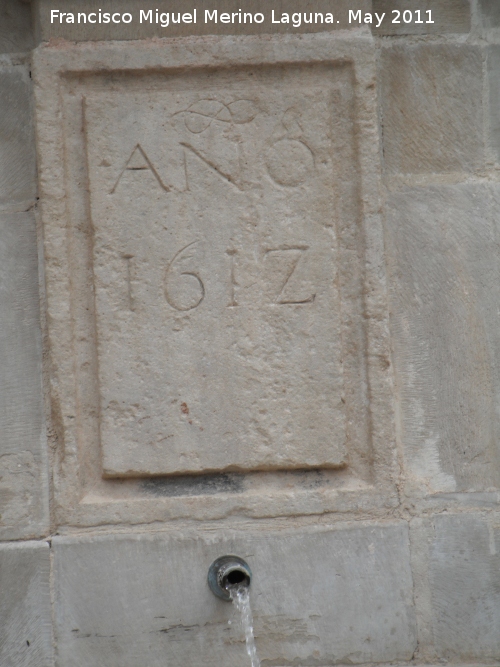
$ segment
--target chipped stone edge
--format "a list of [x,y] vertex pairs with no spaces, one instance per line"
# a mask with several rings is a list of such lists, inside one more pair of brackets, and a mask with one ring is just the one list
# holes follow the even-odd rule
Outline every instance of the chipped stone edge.
[[45,550],[50,548],[49,542],[46,540],[25,540],[27,541],[17,540],[19,541],[5,542],[0,542],[0,552],[19,549],[20,550]]

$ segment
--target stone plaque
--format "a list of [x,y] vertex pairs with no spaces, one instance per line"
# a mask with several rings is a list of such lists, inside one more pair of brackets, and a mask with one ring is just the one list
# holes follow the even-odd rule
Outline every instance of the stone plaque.
[[339,77],[334,67],[250,68],[168,75],[148,83],[129,78],[114,85],[105,80],[85,97],[85,120],[94,239],[93,252],[101,406],[101,436],[106,474],[151,474],[206,470],[338,466],[345,462],[345,439],[335,203],[336,170],[343,166],[334,160],[333,121]]
[[[132,44],[55,44],[39,48],[34,60],[50,350],[52,415],[60,472],[61,506],[79,507],[75,521],[106,520],[123,499],[138,521],[166,512],[174,518],[188,511],[169,486],[152,486],[133,478],[184,476],[184,486],[198,494],[193,474],[202,474],[209,487],[217,475],[235,473],[237,490],[199,499],[200,516],[219,516],[239,505],[257,514],[293,510],[284,500],[290,483],[301,483],[312,508],[343,506],[336,488],[372,495],[373,484],[386,485],[392,474],[392,421],[378,185],[378,152],[374,46],[369,34],[348,36],[304,36],[184,39]],[[322,490],[315,497],[310,476],[320,470]],[[305,477],[286,477],[291,470],[308,471]]]

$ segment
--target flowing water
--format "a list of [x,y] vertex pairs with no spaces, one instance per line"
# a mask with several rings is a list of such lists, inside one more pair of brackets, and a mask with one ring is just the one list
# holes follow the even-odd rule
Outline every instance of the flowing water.
[[242,625],[245,633],[246,648],[251,662],[251,667],[260,667],[260,661],[257,654],[253,629],[253,618],[250,604],[249,591],[248,586],[235,586],[230,588],[230,594],[233,604],[240,613]]

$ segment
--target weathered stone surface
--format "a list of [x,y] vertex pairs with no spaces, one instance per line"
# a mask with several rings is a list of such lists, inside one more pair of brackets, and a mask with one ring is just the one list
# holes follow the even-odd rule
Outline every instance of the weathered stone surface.
[[382,49],[381,68],[381,97],[383,109],[383,130],[385,166],[389,173],[443,173],[461,171],[473,171],[481,167],[483,159],[482,56],[480,48],[476,46],[426,43],[417,45],[397,45]]
[[431,493],[441,491],[485,491],[500,488],[499,421],[496,407],[500,396],[500,339],[498,326],[500,270],[498,254],[498,222],[500,210],[500,192],[496,186],[456,185],[408,189],[390,196],[387,208],[387,248],[391,301],[391,323],[398,394],[401,407],[401,430],[410,489],[416,484]]
[[337,148],[328,140],[331,126],[340,124],[340,111],[332,119],[330,96],[352,98],[350,73],[306,67],[286,73],[282,68],[214,75],[169,77],[168,92],[132,91],[130,81],[110,96],[106,83],[100,91],[86,95],[87,145],[91,194],[101,412],[101,430],[104,470],[109,475],[166,473],[207,470],[339,466],[346,462],[338,254],[331,179],[340,180],[339,165],[330,158]]
[[240,625],[231,604],[217,599],[205,583],[209,566],[215,558],[230,552],[246,559],[253,571],[251,598],[257,647],[262,664],[346,664],[411,659],[416,644],[406,523],[375,525],[362,524],[331,528],[236,533],[225,529],[223,534],[144,535],[54,539],[57,633],[60,661],[67,667],[85,664],[105,664],[110,667],[175,666],[210,667],[222,664],[247,666],[248,662]]
[[500,653],[500,637],[498,631],[500,623],[500,516],[494,513],[485,516],[471,514],[449,515],[436,515],[430,520],[415,519],[411,528],[412,558],[416,587],[415,596],[419,621],[419,659],[436,659],[474,661],[498,660]]
[[[57,7],[49,0],[36,0],[36,11],[39,39],[47,42],[50,38],[59,37],[74,41],[101,40],[134,40],[155,37],[171,37],[195,35],[290,33],[308,33],[359,27],[349,23],[349,9],[353,9],[351,0],[336,0],[333,4],[327,0],[277,0],[270,5],[266,0],[250,0],[243,5],[237,0],[217,0],[216,4],[207,0],[200,0],[189,5],[183,0],[159,0],[153,7],[153,22],[140,21],[140,11],[150,12],[152,5],[145,0],[107,0],[106,6],[96,0],[86,0],[84,7],[78,0],[65,0],[64,6]],[[97,15],[96,24],[78,23],[78,13],[84,11],[87,15],[100,9],[104,12],[132,13],[132,23],[99,23]],[[170,17],[173,13],[176,20],[178,13],[192,12],[195,6],[197,10],[196,23],[173,23]],[[66,23],[66,16],[51,23],[51,13],[53,9],[75,13],[75,23]],[[156,21],[156,8],[160,13],[169,13],[169,26],[164,28]],[[263,13],[264,21],[260,23],[243,19],[245,13]],[[357,0],[356,10],[369,11],[371,7],[371,0]],[[216,8],[218,21],[210,19],[205,22],[205,11],[209,10],[211,17]],[[235,17],[230,23],[220,21],[220,15],[225,13]],[[288,14],[289,23],[280,23],[283,12]],[[323,13],[323,24],[320,18],[315,19],[315,13]],[[300,15],[300,20],[292,17],[294,13]],[[327,13],[331,13],[332,19],[327,19]],[[272,10],[274,10],[274,24]]]
[[374,34],[381,35],[407,35],[443,33],[469,33],[471,22],[471,15],[470,0],[372,0],[373,12],[386,14],[379,28],[372,27]]
[[32,204],[36,193],[36,169],[34,135],[31,107],[31,84],[28,67],[21,65],[0,65],[0,88],[1,92],[0,101],[0,209],[19,210],[21,203],[25,211]]
[[[373,40],[368,34],[352,37],[320,36],[173,40],[157,43],[41,47],[36,57],[37,110],[53,376],[53,412],[61,415],[58,444],[67,476],[82,475],[95,494],[102,467],[106,476],[146,476],[178,473],[348,467],[358,484],[391,483],[393,467],[391,403],[378,184]],[[358,122],[363,131],[353,139]]]
[[15,53],[27,51],[34,47],[34,37],[32,27],[32,22],[31,5],[29,1],[23,0],[3,0],[0,4],[0,53]]
[[16,544],[0,544],[0,587],[1,593],[0,616],[1,635],[0,642],[0,664],[4,667],[53,667],[52,652],[52,636],[49,579],[50,564],[49,559],[49,547],[47,543],[25,542]]
[[489,119],[491,146],[495,160],[500,163],[500,46],[492,46],[488,48],[487,62],[489,94]]
[[48,521],[47,469],[45,458],[45,438],[41,378],[41,339],[39,311],[36,233],[34,217],[32,213],[0,213],[0,366],[2,370],[2,384],[0,396],[0,536],[5,539],[41,535],[46,528]]
[[500,27],[500,6],[496,0],[479,0],[478,5],[484,28],[493,28]]

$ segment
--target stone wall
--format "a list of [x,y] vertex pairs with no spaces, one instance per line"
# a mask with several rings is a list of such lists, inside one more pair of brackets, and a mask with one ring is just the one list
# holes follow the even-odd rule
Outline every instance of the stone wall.
[[[433,10],[434,25],[385,24],[379,29],[346,25],[347,2],[333,3],[342,23],[330,32],[289,31],[248,36],[226,26],[210,37],[185,28],[180,41],[158,40],[159,32],[61,30],[47,21],[48,2],[0,2],[0,351],[3,372],[0,396],[0,665],[7,667],[250,665],[234,608],[211,594],[205,579],[214,558],[231,552],[246,559],[254,572],[251,593],[257,648],[264,667],[396,664],[500,665],[500,333],[499,189],[500,147],[500,11],[493,0],[378,0],[359,2],[362,11]],[[146,7],[146,2],[112,2],[121,11]],[[328,10],[327,3],[300,3],[300,11]],[[61,10],[81,9],[81,3],[66,0]],[[295,11],[293,3],[279,2],[276,11]],[[268,5],[252,1],[252,11],[268,11]],[[237,10],[236,4],[220,0],[219,9]]]

